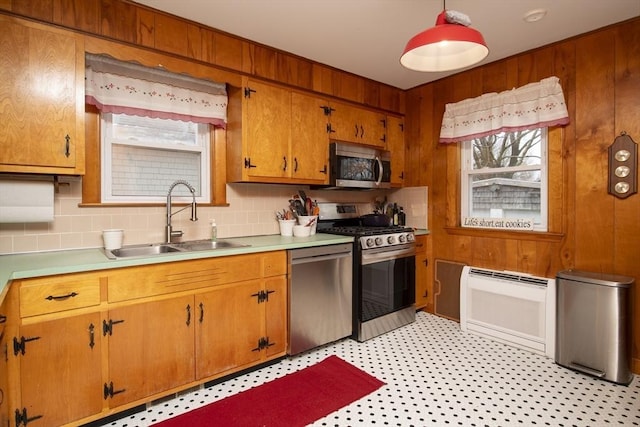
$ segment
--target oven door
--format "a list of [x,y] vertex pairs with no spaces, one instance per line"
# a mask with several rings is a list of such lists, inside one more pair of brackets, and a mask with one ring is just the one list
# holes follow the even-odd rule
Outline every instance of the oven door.
[[415,305],[415,245],[404,245],[391,248],[370,249],[362,251],[360,267],[359,318],[360,322],[365,322],[375,318],[380,317],[411,306]]

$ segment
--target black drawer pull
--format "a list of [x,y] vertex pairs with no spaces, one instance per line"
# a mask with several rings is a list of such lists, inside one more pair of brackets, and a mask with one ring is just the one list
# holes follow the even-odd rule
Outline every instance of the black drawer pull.
[[45,299],[50,301],[55,300],[57,301],[64,300],[71,298],[72,298],[78,295],[79,294],[75,292],[71,292],[70,294],[58,296],[48,295]]

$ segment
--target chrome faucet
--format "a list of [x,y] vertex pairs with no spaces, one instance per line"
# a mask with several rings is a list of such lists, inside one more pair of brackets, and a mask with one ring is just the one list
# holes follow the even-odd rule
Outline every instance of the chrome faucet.
[[191,221],[197,221],[197,211],[195,188],[186,181],[184,180],[176,180],[170,187],[167,194],[166,211],[167,222],[166,223],[166,243],[171,243],[173,237],[181,237],[184,233],[178,230],[174,231],[171,224],[171,217],[175,214],[180,212],[188,207],[188,205],[172,213],[172,202],[171,195],[173,190],[177,185],[181,184],[186,186],[192,194],[193,200],[191,204]]

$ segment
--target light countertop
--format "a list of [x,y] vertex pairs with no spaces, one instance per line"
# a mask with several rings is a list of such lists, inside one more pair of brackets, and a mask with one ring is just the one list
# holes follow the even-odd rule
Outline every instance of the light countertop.
[[[4,300],[11,280],[62,274],[93,271],[117,268],[214,257],[303,248],[353,242],[353,237],[319,233],[309,237],[286,237],[278,235],[253,236],[221,239],[251,246],[188,252],[175,252],[145,257],[135,257],[113,260],[107,258],[102,249],[97,248],[0,255],[0,304]],[[416,235],[428,234],[428,230],[417,230]]]

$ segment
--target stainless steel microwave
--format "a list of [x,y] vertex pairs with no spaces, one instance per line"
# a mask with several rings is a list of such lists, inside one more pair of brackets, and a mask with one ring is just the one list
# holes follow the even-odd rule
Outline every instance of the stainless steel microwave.
[[331,142],[330,147],[330,187],[339,188],[364,188],[369,189],[390,188],[391,166],[391,159],[389,151],[351,143],[339,142]]

